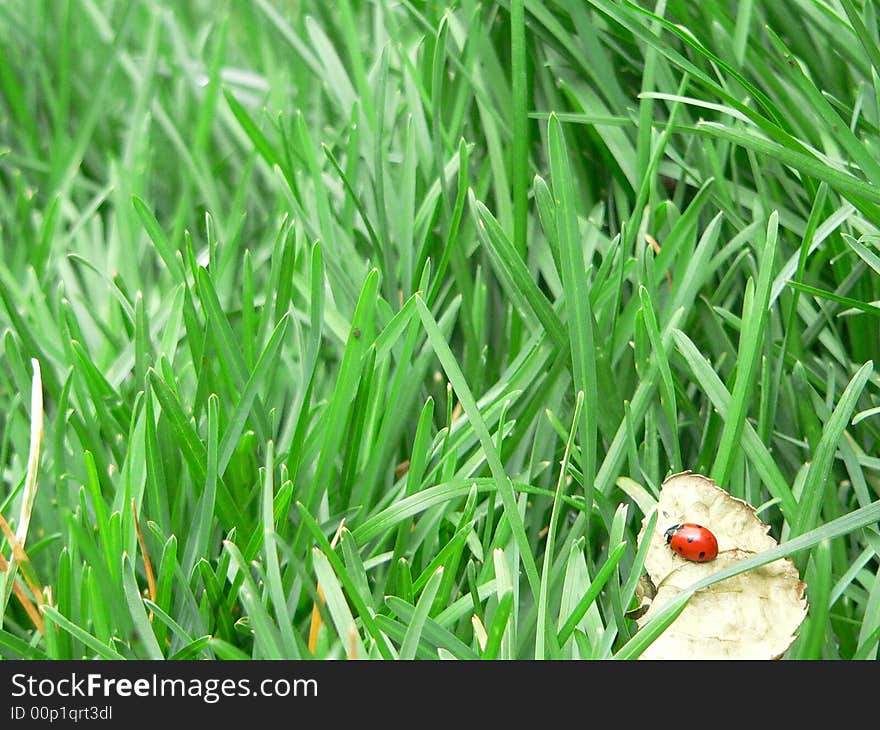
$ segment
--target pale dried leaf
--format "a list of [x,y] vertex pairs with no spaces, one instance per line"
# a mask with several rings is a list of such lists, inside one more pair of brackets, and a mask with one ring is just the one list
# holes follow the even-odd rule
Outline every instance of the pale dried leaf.
[[[793,563],[787,559],[781,559],[712,585],[695,593],[677,619],[650,645],[640,658],[649,659],[771,659],[780,657],[794,641],[797,629],[806,615],[805,587]],[[649,609],[638,621],[639,628],[691,584],[752,555],[749,551],[727,550],[710,563],[695,563],[684,561],[658,586],[657,593]]]
[[656,589],[647,574],[641,574],[638,579],[635,591],[635,596],[638,605],[625,613],[626,617],[634,620],[639,618],[644,615],[649,608],[656,594]]

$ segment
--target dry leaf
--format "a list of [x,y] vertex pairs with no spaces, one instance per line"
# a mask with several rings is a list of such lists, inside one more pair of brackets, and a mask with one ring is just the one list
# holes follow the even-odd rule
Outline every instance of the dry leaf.
[[626,612],[625,616],[630,619],[636,620],[645,614],[649,608],[656,594],[656,589],[647,574],[641,574],[638,579],[635,591],[635,597],[638,602],[637,607]]
[[[757,517],[754,507],[717,486],[710,478],[689,471],[670,476],[662,485],[656,508],[659,513],[645,560],[646,575],[656,588],[656,595],[640,593],[640,614],[636,622],[640,627],[690,585],[758,552],[774,547],[777,543],[768,533],[769,527]],[[646,659],[708,659],[712,658],[769,659],[780,657],[792,643],[807,611],[805,587],[792,561],[782,559],[710,586],[694,594],[681,614],[641,656]],[[715,560],[705,563],[691,562],[674,553],[666,543],[665,532],[669,527],[685,522],[701,524],[711,530],[718,540],[719,554]],[[645,531],[651,513],[645,515],[639,537],[639,545],[646,538]]]
[[[797,629],[806,615],[805,586],[791,560],[781,559],[712,585],[694,594],[681,614],[642,654],[642,659],[771,659],[780,657],[795,639]],[[712,563],[694,563],[685,561],[658,586],[657,594],[649,609],[637,622],[640,627],[689,585],[752,555],[749,551],[732,550],[721,553]]]

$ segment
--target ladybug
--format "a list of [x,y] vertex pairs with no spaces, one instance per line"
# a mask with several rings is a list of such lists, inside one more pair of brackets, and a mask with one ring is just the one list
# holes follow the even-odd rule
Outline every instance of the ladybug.
[[696,562],[707,562],[713,560],[718,555],[718,543],[714,534],[707,528],[695,523],[683,523],[671,526],[665,533],[666,541],[672,550],[685,559]]

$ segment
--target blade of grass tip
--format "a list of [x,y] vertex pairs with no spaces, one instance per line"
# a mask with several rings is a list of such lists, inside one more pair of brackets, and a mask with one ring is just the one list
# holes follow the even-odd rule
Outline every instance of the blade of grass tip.
[[325,314],[325,270],[323,260],[323,248],[317,240],[312,248],[311,253],[309,283],[309,332],[307,356],[309,366],[307,370],[312,369],[319,350],[323,334],[323,326]]
[[[175,535],[171,535],[164,542],[159,562],[156,595],[156,602],[158,606],[167,612],[171,608],[172,598],[172,587],[175,576],[179,568],[177,557],[177,539]],[[160,626],[155,630],[160,646],[164,645],[165,629]]]
[[223,94],[232,113],[244,132],[260,155],[271,168],[278,166],[288,181],[291,190],[295,195],[297,191],[295,182],[290,176],[287,166],[281,164],[281,160],[277,152],[245,108],[228,89],[223,89]]
[[[562,584],[559,599],[559,606],[553,631],[553,658],[593,658],[592,647],[581,653],[571,646],[560,647],[557,642],[559,637],[556,633],[563,623],[563,618],[569,616],[576,606],[589,586],[589,572],[583,550],[586,541],[582,535],[570,540],[562,578]],[[593,612],[588,611],[589,619],[584,619],[578,627],[578,631],[590,636],[598,636],[603,631],[602,620],[597,607],[593,604]]]
[[458,582],[459,568],[464,552],[465,546],[470,539],[470,549],[475,550],[482,558],[482,548],[474,526],[478,489],[474,484],[469,492],[457,524],[457,531],[442,552],[449,548],[448,553],[442,564],[445,568],[445,574],[434,602],[432,613],[436,614],[447,605]]
[[468,497],[471,508],[466,507],[466,511],[471,511],[467,519],[460,522],[457,530],[443,548],[439,550],[425,569],[412,583],[412,590],[417,593],[424,587],[437,568],[442,567],[447,569],[446,578],[441,585],[441,589],[448,581],[449,571],[457,570],[458,562],[468,536],[473,531],[473,512],[475,508],[476,487],[474,484]]
[[356,589],[363,598],[370,610],[374,610],[374,604],[372,595],[370,591],[368,574],[351,532],[343,526],[338,532],[339,540],[343,554],[344,562],[351,578],[355,585]]
[[385,660],[393,658],[392,653],[375,622],[373,613],[365,600],[358,591],[356,583],[349,575],[344,564],[335,551],[330,542],[323,533],[319,525],[301,502],[297,502],[297,507],[306,529],[310,532],[322,554],[327,560],[344,588],[366,629],[375,642],[380,653]]
[[808,621],[800,642],[799,659],[820,659],[822,655],[822,648],[827,635],[827,626],[831,604],[830,600],[832,585],[832,559],[831,542],[823,541],[812,551],[812,561],[807,573],[810,607]]
[[556,207],[552,193],[545,180],[540,175],[535,175],[533,182],[534,196],[539,222],[544,232],[550,253],[557,272],[561,270],[561,264],[558,246],[558,235],[556,221]]
[[320,144],[325,155],[338,174],[349,196],[358,212],[365,227],[376,256],[381,260],[383,253],[383,249],[378,236],[372,224],[368,213],[360,197],[352,186],[351,182],[330,148],[327,144],[324,143]]
[[648,515],[653,511],[657,504],[657,500],[655,496],[639,483],[628,477],[620,477],[615,482],[618,487],[633,500],[643,515]]
[[429,579],[419,599],[400,648],[399,658],[403,660],[414,659],[418,648],[424,625],[440,585],[444,570],[443,566],[440,566]]
[[166,382],[161,373],[151,367],[148,371],[148,379],[152,389],[175,436],[175,442],[190,469],[193,480],[200,483],[204,481],[206,474],[207,451],[192,423],[188,420],[183,406],[173,388]]
[[123,553],[122,560],[122,568],[123,586],[127,605],[136,631],[147,653],[149,659],[158,660],[165,658],[157,641],[144,606],[144,602],[139,590],[134,573],[132,562],[127,553]]
[[296,482],[303,457],[303,446],[310,419],[311,401],[318,361],[317,357],[323,334],[324,310],[324,273],[322,247],[316,242],[312,249],[310,275],[309,320],[310,325],[306,359],[303,370],[305,383],[298,405],[298,414],[293,437],[288,455],[288,465],[291,480]]
[[[210,644],[212,638],[209,634],[193,640],[187,644],[169,658],[170,661],[188,660],[193,658],[204,651]],[[212,658],[212,655],[208,655],[208,658]]]
[[157,604],[145,597],[144,604],[159,621],[154,623],[154,633],[156,624],[169,628],[183,643],[189,643],[194,640],[179,623],[172,618]]
[[[629,606],[635,594],[639,578],[642,574],[645,561],[650,544],[650,539],[643,539],[643,543],[639,547],[634,561],[631,567],[629,575],[622,589],[621,602],[624,609]],[[644,532],[645,536],[652,535],[655,528],[659,512],[655,509],[650,515]]]
[[44,604],[41,609],[43,613],[51,622],[77,639],[97,653],[102,659],[115,660],[125,660],[125,657],[61,614],[53,607]]
[[[420,487],[424,474],[425,468],[430,460],[431,433],[434,417],[434,399],[429,397],[423,408],[418,421],[405,482],[403,497],[405,498],[416,493]],[[398,528],[397,538],[395,544],[395,554],[402,556],[405,552],[410,533],[404,524]]]
[[185,575],[189,576],[198,559],[206,554],[211,533],[215,525],[215,503],[217,491],[217,444],[219,424],[219,397],[215,394],[211,394],[208,399],[208,429],[205,486],[199,499],[194,528],[191,532],[184,553],[182,567]]
[[414,603],[414,595],[412,574],[408,561],[403,556],[397,561],[396,584],[396,596],[398,596],[403,600],[411,604]]
[[580,622],[586,614],[590,607],[598,597],[626,551],[627,543],[620,543],[610,552],[605,562],[596,574],[589,587],[567,619],[558,633],[557,640],[560,647],[564,646],[571,637]]
[[877,273],[880,274],[880,258],[861,243],[845,233],[841,234],[848,246],[854,250],[857,255]]
[[[402,642],[406,632],[406,626],[404,622],[391,618],[383,613],[376,616],[377,624],[384,633],[393,641],[400,643]],[[437,658],[436,654],[424,644],[420,644],[417,649],[416,659],[421,660],[432,660]],[[397,655],[395,651],[395,659]]]
[[234,645],[217,638],[211,638],[208,643],[208,647],[213,650],[220,659],[239,661],[251,660],[253,658]]
[[764,246],[759,267],[758,281],[749,311],[744,307],[739,349],[737,355],[736,377],[715,460],[711,474],[716,483],[724,487],[727,483],[740,450],[741,438],[753,391],[769,313],[770,294],[778,231],[778,211],[773,211],[769,218]]
[[654,357],[660,370],[661,377],[660,384],[663,409],[672,430],[673,442],[673,469],[677,472],[682,469],[681,452],[678,431],[678,423],[677,406],[674,383],[666,352],[662,344],[662,339],[656,315],[649,292],[644,286],[640,286],[639,292],[645,324]]
[[[630,606],[624,604],[621,598],[621,584],[620,571],[616,568],[608,584],[607,601],[611,606],[610,616],[616,628],[620,640],[625,641],[631,636],[630,627],[625,620],[625,614]],[[608,544],[618,544],[623,540],[626,529],[627,517],[630,507],[627,503],[620,503],[615,510],[608,531]]]
[[472,190],[469,196],[471,209],[478,221],[478,234],[489,254],[496,272],[514,304],[524,317],[534,315],[549,334],[559,348],[568,348],[568,340],[564,327],[550,302],[535,281],[524,260],[520,257],[498,222],[483,204],[476,200]]
[[367,352],[375,337],[375,322],[379,281],[379,270],[372,269],[364,282],[352,319],[352,324],[327,413],[327,428],[318,463],[303,502],[307,509],[312,509],[320,488],[325,488],[331,481],[331,474],[335,467],[349,414]]
[[831,236],[856,214],[856,209],[849,202],[844,202],[829,215],[823,219],[826,211],[826,202],[829,187],[827,183],[821,183],[816,191],[809,217],[801,239],[801,248],[786,260],[775,279],[771,295],[771,299],[775,302],[789,281],[793,279],[803,281],[807,259]]
[[493,660],[497,658],[508,622],[510,618],[513,606],[513,593],[510,591],[505,593],[499,602],[487,631],[486,645],[481,655],[481,660]]
[[[71,555],[68,547],[63,547],[57,561],[57,571],[56,586],[53,597],[57,604],[58,609],[63,613],[69,614],[73,612],[73,605],[76,599],[73,593],[73,568],[71,564]],[[34,608],[40,623],[39,630],[46,639],[46,650],[51,657],[59,659],[72,659],[81,655],[82,648],[79,642],[74,642],[68,634],[51,630],[46,633],[43,619]],[[0,567],[4,567],[2,561],[0,559]]]
[[[645,419],[653,402],[654,395],[653,391],[659,378],[659,367],[652,361],[646,374],[639,383],[630,405],[630,416],[622,419],[596,476],[596,489],[605,494],[614,482],[626,457],[628,432],[631,427]],[[680,307],[672,311],[669,321],[662,331],[661,343],[665,349],[670,346],[673,331],[684,314],[684,309]]]
[[825,426],[806,476],[802,492],[799,499],[797,516],[792,527],[791,537],[797,537],[813,527],[818,521],[834,459],[839,443],[850,420],[859,398],[873,371],[873,361],[868,361],[855,374],[845,389]]
[[308,642],[307,646],[310,653],[315,656],[317,652],[318,644],[321,632],[321,628],[324,624],[321,614],[321,607],[325,605],[325,601],[323,591],[320,585],[317,585],[317,599],[313,603],[309,628]]
[[513,658],[513,652],[517,644],[516,634],[517,630],[518,588],[519,577],[517,569],[517,584],[514,583],[514,577],[511,570],[512,566],[516,566],[518,562],[515,544],[509,548],[511,554],[509,558],[504,548],[493,548],[493,564],[496,581],[496,597],[500,602],[509,592],[513,597],[512,620],[508,622],[504,630],[499,654],[500,658],[508,660]]
[[557,117],[551,113],[548,128],[553,191],[557,207],[557,221],[562,279],[570,338],[573,380],[576,389],[585,393],[585,405],[581,413],[581,423],[579,427],[579,442],[582,461],[581,468],[584,479],[585,503],[587,522],[585,533],[589,541],[589,517],[592,512],[592,499],[597,466],[597,414],[599,406],[596,367],[596,355],[593,339],[593,315],[591,310],[589,281],[578,231],[574,182],[572,176],[561,125]]
[[[470,189],[468,145],[463,138],[459,140],[457,190],[455,203],[446,238],[433,282],[425,298],[429,306],[433,307],[440,292],[453,252],[458,250],[459,231],[468,191]],[[420,256],[420,262],[424,257]]]
[[226,427],[220,444],[218,462],[218,470],[220,474],[224,473],[234,453],[245,426],[249,412],[259,389],[270,371],[277,363],[277,354],[284,340],[290,320],[290,315],[285,313],[275,328],[270,338],[258,359],[250,376],[247,381]]
[[[208,327],[222,362],[228,366],[230,374],[238,389],[242,391],[248,378],[247,366],[240,340],[233,331],[221,304],[210,273],[207,269],[199,267],[197,271],[197,290]],[[254,395],[253,399],[255,407],[252,414],[257,434],[260,439],[267,438],[269,431],[268,418],[258,396]]]
[[551,516],[546,538],[544,558],[542,566],[541,583],[539,594],[536,633],[535,660],[541,660],[545,658],[545,646],[547,627],[547,609],[551,567],[553,562],[553,553],[561,503],[561,497],[568,470],[568,466],[584,400],[584,391],[578,391],[572,419],[572,424],[567,441],[561,464],[551,511]]
[[354,618],[349,608],[339,582],[327,558],[316,546],[313,550],[313,563],[318,582],[321,586],[328,609],[340,640],[347,650],[352,642],[356,653],[356,658],[367,658],[367,653],[355,624]]
[[417,296],[416,301],[419,314],[427,333],[428,338],[471,424],[479,439],[484,451],[502,501],[505,514],[518,547],[520,555],[533,596],[537,601],[540,585],[537,568],[531,548],[517,504],[512,484],[504,469],[503,463],[464,376],[436,321],[421,298]]
[[254,582],[247,564],[243,556],[237,546],[229,540],[224,540],[224,547],[229,554],[237,572],[242,577],[238,592],[242,605],[250,618],[255,644],[255,657],[265,659],[284,659],[285,657],[278,631],[260,598],[261,593]]
[[299,649],[293,634],[293,620],[289,612],[283,586],[275,540],[274,499],[274,442],[270,440],[267,444],[265,466],[263,472],[262,505],[263,539],[263,548],[266,560],[266,579],[269,592],[279,627],[286,658],[293,659],[301,659]]
[[[455,635],[430,618],[426,618],[424,624],[422,635],[425,641],[432,646],[448,650],[457,658],[463,660],[476,660],[480,657],[467,645]],[[411,623],[416,609],[411,603],[395,596],[387,596],[386,605],[401,621],[405,625]]]
[[[215,628],[215,633],[219,633],[222,638],[231,639],[234,633],[232,618],[226,604],[227,598],[210,563],[205,558],[201,558],[196,566],[202,580],[209,604],[212,608],[216,617]],[[225,574],[222,569],[218,566],[218,573]]]
[[880,406],[862,410],[854,416],[852,420],[852,425],[854,426],[867,418],[880,414]]
[[[187,418],[182,404],[174,391],[157,371],[150,367],[148,377],[152,391],[156,396],[175,436],[175,442],[188,466],[193,481],[198,484],[205,484],[206,476],[207,450],[191,421]],[[217,515],[226,525],[235,525],[240,517],[240,511],[235,505],[228,488],[218,474],[217,507]],[[166,373],[169,369],[169,363],[163,358],[161,365]]]
[[[145,440],[144,449],[145,457],[146,479],[145,491],[148,512],[156,523],[166,528],[170,525],[169,494],[164,485],[164,470],[159,457],[160,446],[157,431],[153,395],[146,380],[145,382]],[[94,459],[86,452],[92,464],[91,469],[94,475],[93,500],[96,504],[95,510],[99,525],[105,524],[107,519],[106,506],[102,499],[98,499],[100,492]]]
[[176,255],[176,249],[168,238],[155,216],[147,205],[139,197],[132,195],[132,204],[137,215],[160,257],[171,274],[180,282],[185,281],[185,273],[182,263]]

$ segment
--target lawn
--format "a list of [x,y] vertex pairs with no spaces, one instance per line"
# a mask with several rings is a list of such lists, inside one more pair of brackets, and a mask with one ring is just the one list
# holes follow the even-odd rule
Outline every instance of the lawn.
[[119,658],[634,659],[685,607],[680,601],[638,629],[632,617],[645,555],[636,539],[667,475],[692,469],[754,506],[780,546],[754,562],[790,557],[807,586],[808,612],[787,659],[876,659],[880,642],[880,377],[873,363],[880,351],[880,5],[873,0],[547,0],[458,1],[312,0],[8,0],[0,12],[0,656],[45,659]]

